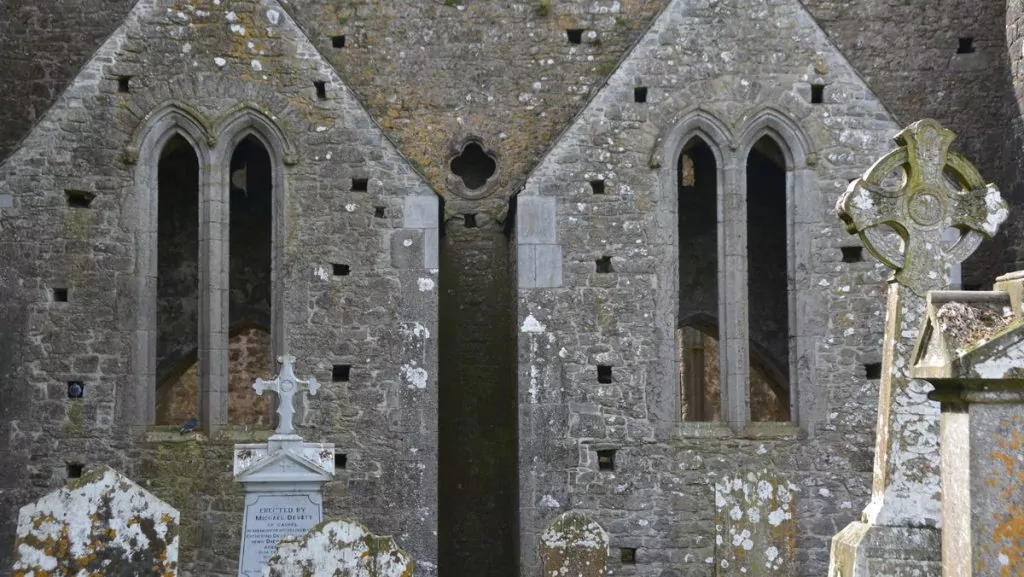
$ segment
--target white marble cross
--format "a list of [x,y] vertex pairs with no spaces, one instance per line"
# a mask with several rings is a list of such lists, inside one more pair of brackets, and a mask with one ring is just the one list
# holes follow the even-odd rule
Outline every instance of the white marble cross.
[[294,396],[307,389],[310,395],[316,395],[320,385],[312,375],[307,381],[301,381],[295,376],[293,363],[296,359],[292,356],[286,355],[277,359],[283,364],[281,370],[276,380],[268,381],[261,379],[256,379],[253,388],[259,396],[266,390],[274,391],[278,397],[278,405],[277,412],[280,418],[275,435],[290,435],[294,434],[292,419],[295,412],[294,405]]

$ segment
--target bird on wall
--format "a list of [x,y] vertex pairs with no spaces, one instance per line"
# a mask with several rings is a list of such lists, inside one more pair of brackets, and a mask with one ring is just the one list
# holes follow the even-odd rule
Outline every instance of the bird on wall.
[[179,430],[179,434],[183,435],[194,432],[198,429],[199,425],[199,420],[195,417],[191,417]]

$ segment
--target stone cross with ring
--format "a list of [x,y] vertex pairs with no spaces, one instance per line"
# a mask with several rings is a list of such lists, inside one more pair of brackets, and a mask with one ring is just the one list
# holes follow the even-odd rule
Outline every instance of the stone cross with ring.
[[266,389],[275,392],[278,397],[278,409],[279,421],[275,435],[290,435],[294,434],[292,419],[295,412],[294,405],[294,396],[307,389],[310,395],[316,395],[320,385],[312,375],[307,381],[298,380],[294,372],[295,357],[287,354],[277,360],[283,364],[277,379],[269,381],[257,378],[252,387],[260,397]]

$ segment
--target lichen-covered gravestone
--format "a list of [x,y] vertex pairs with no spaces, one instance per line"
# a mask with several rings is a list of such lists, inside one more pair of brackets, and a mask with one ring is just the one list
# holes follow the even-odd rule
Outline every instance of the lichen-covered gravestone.
[[14,577],[46,576],[53,577],[174,577],[177,571],[179,512],[116,471],[106,467],[96,470],[20,509],[13,572]]
[[608,557],[608,536],[600,525],[584,516],[570,511],[554,519],[540,536],[540,553],[543,577],[603,577],[607,575],[606,568]]
[[762,470],[723,478],[715,483],[716,515],[716,564],[715,575],[719,577],[734,576],[753,577],[773,575],[792,575],[795,571],[797,524],[795,518],[795,487],[777,475]]
[[[996,187],[986,183],[968,160],[948,149],[956,136],[933,120],[921,120],[904,129],[896,138],[899,147],[879,159],[862,177],[852,182],[836,208],[849,233],[858,234],[867,249],[895,273],[889,283],[878,412],[872,496],[860,522],[851,523],[833,538],[829,577],[938,577],[940,568],[939,406],[928,399],[928,383],[910,378],[911,355],[925,312],[926,292],[946,288],[950,266],[968,258],[985,238],[995,235],[1009,212]],[[961,232],[957,242],[947,245],[944,236],[951,228]],[[898,186],[888,185],[895,173],[903,177]],[[900,241],[892,242],[886,231],[895,232]]]
[[409,554],[398,547],[392,538],[373,535],[361,524],[343,520],[322,522],[300,538],[289,538],[281,540],[263,572],[264,577],[413,577],[413,562]]

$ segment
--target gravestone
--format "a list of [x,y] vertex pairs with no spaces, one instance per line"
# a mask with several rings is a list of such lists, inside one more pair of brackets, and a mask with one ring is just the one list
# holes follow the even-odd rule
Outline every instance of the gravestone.
[[297,379],[294,372],[294,357],[284,356],[278,360],[283,364],[278,378],[272,381],[257,379],[253,387],[259,395],[268,390],[277,392],[279,425],[266,444],[237,444],[234,449],[234,477],[245,486],[245,505],[238,573],[239,577],[259,577],[280,540],[286,537],[302,535],[322,521],[322,485],[334,477],[334,445],[318,443],[306,443],[295,432],[292,422],[295,395],[305,391],[315,394],[318,388],[315,378],[305,382]]
[[179,512],[113,469],[105,467],[95,470],[59,489],[20,509],[19,513],[13,572],[14,577],[42,576],[61,577],[76,577],[80,575],[102,575],[108,577],[172,577],[177,575]]
[[288,538],[280,542],[263,575],[269,577],[413,577],[413,562],[411,556],[397,546],[392,538],[373,535],[361,524],[343,520],[321,523],[300,538]]
[[716,534],[715,573],[717,577],[736,576],[749,577],[787,575],[796,573],[796,549],[797,523],[795,518],[796,504],[796,487],[779,475],[762,470],[725,477],[715,482],[716,522]]
[[608,547],[608,537],[602,527],[597,523],[578,513],[569,512],[561,515],[551,522],[540,537],[540,553],[543,577],[603,577],[607,575]]
[[998,278],[993,291],[936,291],[928,294],[928,320],[915,352],[914,377],[926,379],[936,387],[930,397],[941,403],[942,515],[942,564],[944,577],[1001,577],[1020,574],[1024,567],[1024,406],[1024,323],[1020,298],[1024,287],[1024,271]]
[[[859,522],[853,522],[833,537],[829,577],[905,576],[928,577],[940,575],[939,406],[928,399],[929,384],[910,378],[911,353],[925,313],[926,292],[946,287],[950,267],[968,258],[984,239],[994,235],[1009,213],[995,185],[986,185],[975,168],[964,158],[948,148],[956,136],[933,120],[922,120],[901,131],[895,139],[899,147],[879,159],[862,177],[852,182],[836,206],[848,232],[859,235],[865,247],[894,273],[889,282],[878,411],[872,497]],[[959,239],[951,245],[942,240],[949,229],[959,230]],[[898,186],[891,186],[892,175],[902,170],[902,181]],[[894,230],[901,242],[892,242],[885,233]]]

